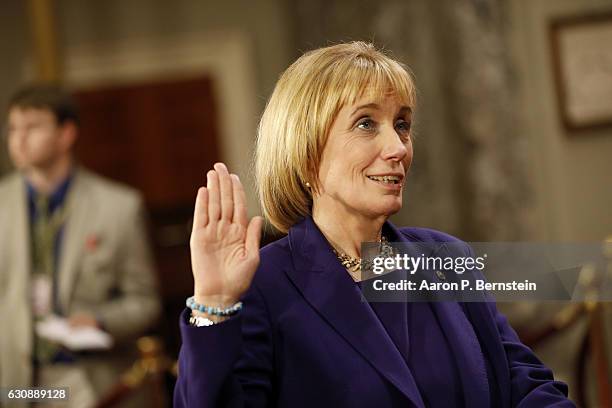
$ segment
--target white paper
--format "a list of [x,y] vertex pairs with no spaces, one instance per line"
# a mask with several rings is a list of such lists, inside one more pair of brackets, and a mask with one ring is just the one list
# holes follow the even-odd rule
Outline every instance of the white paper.
[[68,323],[68,319],[62,318],[55,315],[50,315],[43,320],[36,323],[36,331],[37,335],[62,345],[73,351],[92,350],[103,350],[108,349],[112,346],[113,342],[112,336],[105,332],[97,328],[91,327],[73,327]]

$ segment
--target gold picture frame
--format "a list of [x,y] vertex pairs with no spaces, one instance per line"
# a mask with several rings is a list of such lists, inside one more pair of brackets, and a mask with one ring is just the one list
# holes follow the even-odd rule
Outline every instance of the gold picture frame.
[[553,66],[559,111],[564,127],[570,132],[612,127],[612,10],[604,13],[557,19],[551,21],[549,29],[553,62]]

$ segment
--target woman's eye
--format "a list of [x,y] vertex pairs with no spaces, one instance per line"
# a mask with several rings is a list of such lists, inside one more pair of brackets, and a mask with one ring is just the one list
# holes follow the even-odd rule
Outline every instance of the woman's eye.
[[403,133],[407,133],[410,132],[411,128],[411,123],[407,121],[403,120],[396,122],[396,127],[398,130],[399,131]]
[[369,119],[364,119],[357,124],[357,128],[369,131],[374,129],[375,127],[375,123],[373,120]]

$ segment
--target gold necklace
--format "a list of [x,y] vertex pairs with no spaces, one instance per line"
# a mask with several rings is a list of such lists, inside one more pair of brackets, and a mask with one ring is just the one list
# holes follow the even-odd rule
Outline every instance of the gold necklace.
[[[347,269],[352,278],[357,281],[360,278],[359,273],[362,271],[362,263],[365,271],[372,270],[373,262],[371,259],[362,260],[362,258],[354,258],[332,246],[332,249],[334,253],[343,266]],[[379,241],[379,255],[385,257],[393,256],[393,249],[386,238],[381,235],[381,239]]]

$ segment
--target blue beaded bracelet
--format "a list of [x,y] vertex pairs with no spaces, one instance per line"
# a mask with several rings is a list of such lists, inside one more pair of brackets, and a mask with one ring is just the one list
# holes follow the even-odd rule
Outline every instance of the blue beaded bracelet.
[[230,307],[226,308],[215,307],[203,305],[196,303],[194,296],[186,298],[186,306],[192,310],[193,310],[212,315],[221,316],[230,316],[234,315],[239,312],[242,308],[242,302],[238,302]]

